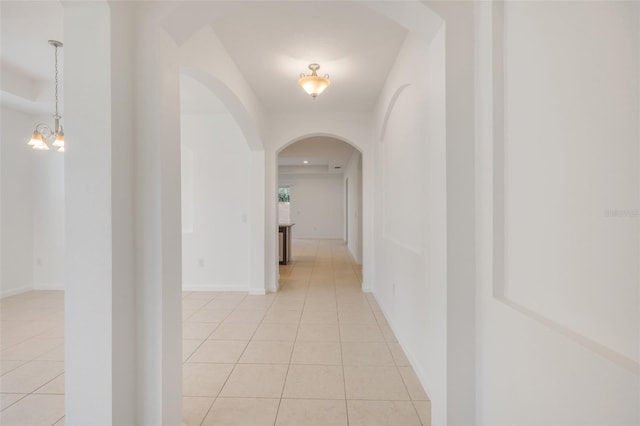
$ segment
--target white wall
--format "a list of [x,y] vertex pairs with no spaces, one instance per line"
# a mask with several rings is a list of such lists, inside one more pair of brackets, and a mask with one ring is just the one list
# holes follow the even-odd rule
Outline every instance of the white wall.
[[292,238],[315,238],[342,239],[344,235],[344,187],[342,174],[312,175],[288,175],[280,175],[279,183],[289,185],[290,189],[291,222],[296,224],[292,228]]
[[248,225],[249,203],[249,181],[250,153],[245,138],[230,114],[183,114],[181,124],[181,139],[183,146],[182,173],[183,179],[182,201],[183,221],[183,288],[190,290],[198,289],[247,291],[249,284],[249,234]]
[[375,249],[374,294],[407,355],[431,398],[434,424],[445,424],[447,416],[447,325],[446,222],[444,100],[444,32],[440,31],[429,43],[409,33],[381,93],[375,113],[376,120],[372,137],[377,141],[376,152]]
[[50,154],[50,152],[35,152],[26,145],[35,125],[35,118],[23,113],[8,109],[1,108],[0,144],[1,160],[1,245],[0,296],[6,296],[33,289],[34,267],[34,195],[35,161],[38,154]]
[[640,31],[640,4],[633,2],[504,2],[504,19],[499,7],[486,4],[479,8],[478,57],[478,203],[480,287],[478,310],[479,340],[478,420],[480,424],[638,424],[640,420],[640,338],[638,209],[639,205]]
[[30,135],[37,123],[53,124],[49,116],[35,116],[7,108],[2,108],[2,231],[2,281],[0,294],[2,297],[19,292],[34,289],[63,289],[64,237],[64,155],[53,150],[45,151],[35,151],[26,145]]
[[64,154],[52,151],[44,152],[35,152],[34,213],[33,221],[34,239],[34,270],[33,285],[35,289],[64,289],[64,258],[65,248],[64,239],[65,225],[64,192]]
[[355,261],[360,265],[362,262],[362,162],[362,156],[359,152],[354,151],[344,170],[345,187],[349,195],[345,194],[345,200],[348,196],[348,201],[345,207],[345,211],[347,227],[345,234],[348,248]]

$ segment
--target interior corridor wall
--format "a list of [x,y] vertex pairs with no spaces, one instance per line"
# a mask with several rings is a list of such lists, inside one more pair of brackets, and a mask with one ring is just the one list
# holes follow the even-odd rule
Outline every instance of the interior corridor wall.
[[[65,223],[64,170],[64,154],[51,150],[44,152],[35,152],[35,158],[34,213],[33,223],[34,239],[34,269],[33,284],[35,290],[64,290]],[[47,121],[51,118],[47,117]]]
[[279,183],[288,185],[290,189],[291,203],[290,201],[291,221],[296,224],[292,228],[292,237],[301,238],[342,239],[344,234],[344,187],[342,174],[328,174],[308,175],[302,174],[290,175],[279,175]]
[[35,124],[35,117],[7,108],[1,108],[0,142],[1,204],[1,233],[0,296],[4,297],[33,289],[34,265],[34,253],[33,249],[34,239],[34,213],[35,155],[43,153],[32,151],[26,144]]
[[362,161],[362,155],[355,150],[344,170],[344,178],[346,191],[345,198],[346,202],[345,211],[347,228],[345,234],[348,248],[353,258],[358,264],[362,264]]
[[480,5],[478,9],[478,165],[478,249],[480,272],[478,311],[478,422],[486,425],[517,424],[640,424],[640,362],[639,237],[640,45],[640,5],[636,2],[506,2]]
[[375,203],[375,247],[374,294],[416,372],[432,401],[433,424],[447,424],[447,348],[446,181],[444,53],[444,31],[440,30],[429,43],[409,33],[402,47],[381,93],[375,113],[375,132],[372,136],[376,142],[375,185],[377,189]]
[[249,150],[243,135],[229,113],[214,114],[183,114],[181,120],[182,162],[183,290],[216,290],[247,291],[249,284],[249,232],[248,228],[249,200]]

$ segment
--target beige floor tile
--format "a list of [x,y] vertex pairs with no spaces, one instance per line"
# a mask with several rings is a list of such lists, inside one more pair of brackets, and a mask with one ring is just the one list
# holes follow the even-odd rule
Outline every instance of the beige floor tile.
[[216,400],[202,425],[211,426],[262,426],[273,425],[278,411],[279,399],[275,398],[271,399],[263,398],[225,398],[221,397]]
[[341,400],[316,400],[294,399],[282,399],[278,413],[276,422],[276,426],[347,426],[347,413],[345,401]]
[[373,314],[370,310],[364,311],[365,310],[347,311],[338,310],[339,320],[341,324],[360,324],[377,325],[377,322]]
[[213,397],[217,396],[230,374],[233,368],[233,364],[214,364],[206,363],[202,364],[194,363],[183,364],[183,396],[196,396]]
[[273,294],[261,295],[260,296],[254,295],[249,295],[238,305],[238,309],[244,309],[267,310],[271,305],[278,295],[274,293]]
[[60,375],[46,384],[35,391],[34,393],[41,394],[55,394],[64,395],[65,391],[65,375],[61,373]]
[[384,340],[390,343],[398,343],[397,339],[390,326],[386,325],[380,325],[380,329],[384,338]]
[[329,341],[325,342],[321,341],[302,341],[298,340],[295,344],[291,364],[331,365],[338,365],[342,364],[341,350],[339,341]]
[[[19,394],[1,393],[0,396],[0,411],[11,405],[21,399],[28,395],[26,394]],[[1,420],[2,416],[0,413],[0,418]]]
[[204,363],[237,363],[245,348],[248,342],[239,340],[206,340],[198,348],[189,358],[189,362]]
[[337,311],[312,311],[305,310],[302,315],[301,322],[303,324],[338,324],[338,316]]
[[182,309],[185,310],[197,310],[201,308],[208,303],[208,299],[196,298],[183,298],[182,303]]
[[213,332],[219,324],[215,322],[184,322],[182,330],[182,339],[205,339],[209,337]]
[[372,365],[391,366],[395,365],[393,358],[387,346],[386,342],[342,342],[342,353],[344,365]]
[[31,394],[20,400],[6,409],[1,414],[2,426],[13,426],[52,425],[64,416],[64,396],[60,395],[43,395]]
[[32,360],[56,348],[64,345],[64,340],[59,338],[45,338],[37,336],[0,352],[0,358],[2,361],[9,360]]
[[340,337],[343,342],[384,342],[384,338],[378,326],[376,325],[346,324],[340,324]]
[[241,340],[245,341],[250,340],[253,335],[257,327],[257,324],[230,324],[222,323],[211,335],[208,339],[221,340]]
[[304,310],[309,311],[337,311],[337,306],[335,300],[307,300],[304,306]]
[[431,426],[431,401],[412,401],[415,407],[423,426]]
[[287,372],[287,365],[245,364],[237,364],[220,394],[223,397],[245,397],[268,398],[280,398],[282,393],[283,386]]
[[420,426],[421,422],[412,403],[408,401],[363,401],[347,400],[348,407],[349,423],[350,426]]
[[396,365],[401,366],[411,366],[403,350],[399,343],[395,342],[388,342],[389,349],[390,349]]
[[252,340],[263,340],[286,341],[295,341],[298,326],[297,324],[285,323],[279,324],[267,323],[263,323],[258,328]]
[[56,361],[31,361],[11,371],[0,378],[0,392],[7,393],[30,393],[47,383],[59,375],[64,372],[64,363]]
[[410,367],[399,367],[399,370],[402,377],[412,400],[423,401],[429,400],[429,399],[420,382],[413,369],[409,366]]
[[347,399],[376,400],[387,400],[391,401],[400,400],[409,400],[409,396],[401,377],[396,367],[374,366],[344,366],[345,380]]
[[64,345],[61,345],[56,348],[52,350],[45,353],[37,358],[38,360],[57,361],[64,361],[65,359],[65,349]]
[[301,365],[291,365],[288,372],[283,395],[284,398],[307,398],[330,399],[345,399],[343,371],[341,366]]
[[65,417],[63,417],[57,422],[52,426],[65,426]]
[[297,341],[340,341],[340,332],[337,324],[301,324],[298,332]]
[[203,309],[212,310],[234,310],[239,306],[242,301],[241,299],[229,298],[225,298],[222,296],[218,296],[217,298],[211,301],[203,307]]
[[233,308],[219,309],[202,309],[195,312],[186,320],[189,322],[199,322],[220,323],[232,312]]
[[264,318],[264,323],[290,323],[297,324],[300,320],[301,314],[299,310],[272,310],[267,313]]
[[183,339],[182,348],[182,358],[183,362],[187,361],[189,358],[195,351],[202,342],[204,340],[198,339]]
[[263,319],[265,315],[265,311],[259,310],[240,309],[236,309],[225,319],[223,323],[230,324],[253,324],[258,325]]
[[216,398],[198,397],[183,397],[183,421],[185,426],[200,426],[215,399]]
[[261,341],[255,340],[250,342],[239,361],[240,363],[259,364],[289,364],[291,357],[293,346],[293,342],[285,341]]
[[28,361],[26,361],[5,360],[7,361],[0,361],[0,376],[26,363]]

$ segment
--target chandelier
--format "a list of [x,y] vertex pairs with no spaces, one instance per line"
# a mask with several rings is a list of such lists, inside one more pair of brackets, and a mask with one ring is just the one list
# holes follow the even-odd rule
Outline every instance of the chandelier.
[[64,43],[54,40],[49,40],[48,43],[53,46],[55,51],[54,55],[55,67],[55,104],[54,125],[53,129],[44,123],[37,124],[28,143],[34,150],[49,150],[48,142],[52,147],[56,148],[58,152],[64,152],[65,148],[63,127],[60,122],[62,118],[59,113],[58,106],[58,48],[62,47]]
[[318,76],[317,71],[320,67],[320,65],[314,63],[309,65],[309,69],[313,72],[309,75],[301,74],[298,83],[305,91],[315,99],[318,95],[324,91],[330,84],[329,76],[327,73],[323,76]]

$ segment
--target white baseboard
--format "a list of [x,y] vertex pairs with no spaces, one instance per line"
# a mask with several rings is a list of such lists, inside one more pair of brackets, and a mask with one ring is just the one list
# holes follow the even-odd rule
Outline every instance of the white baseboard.
[[184,291],[213,291],[240,292],[249,292],[248,286],[227,285],[207,284],[198,285],[184,284],[183,282],[182,289]]
[[295,239],[300,239],[321,240],[339,240],[344,241],[344,240],[343,236],[296,236],[292,238]]
[[34,283],[34,290],[64,290],[64,284],[62,283]]
[[264,288],[260,289],[259,288],[257,289],[249,289],[248,294],[251,295],[264,295],[266,294],[266,290]]
[[8,297],[27,292],[33,290],[33,288],[26,286],[22,287],[21,287],[0,292],[0,298],[3,298]]

